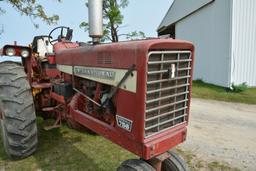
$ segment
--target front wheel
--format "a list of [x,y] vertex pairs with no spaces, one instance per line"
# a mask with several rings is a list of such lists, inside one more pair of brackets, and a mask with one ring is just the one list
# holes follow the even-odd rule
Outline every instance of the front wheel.
[[4,62],[0,64],[0,118],[2,134],[3,144],[4,142],[4,148],[8,156],[13,159],[19,159],[24,158],[30,155],[36,151],[37,143],[38,142],[37,135],[37,131],[36,118],[34,106],[33,99],[30,86],[27,80],[27,77],[23,67],[17,63],[13,62]]
[[163,161],[162,166],[162,167],[161,171],[189,171],[189,169],[184,160],[175,153],[175,152],[171,150],[167,152],[170,154],[170,157]]
[[155,169],[145,161],[138,159],[130,159],[125,161],[118,167],[117,171],[155,171]]

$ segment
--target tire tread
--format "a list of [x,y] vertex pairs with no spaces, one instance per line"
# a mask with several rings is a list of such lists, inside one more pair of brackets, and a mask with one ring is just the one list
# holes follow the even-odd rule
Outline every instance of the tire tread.
[[150,165],[146,162],[142,160],[138,159],[130,159],[125,161],[118,167],[117,171],[155,171],[155,169]]
[[168,152],[170,155],[170,157],[164,161],[163,160],[162,169],[164,171],[189,171],[189,169],[187,165],[183,159],[179,156],[178,155],[174,150],[169,150]]
[[0,107],[3,112],[3,118],[1,121],[1,125],[5,150],[8,156],[14,159],[19,159],[27,157],[35,152],[38,144],[37,134],[36,117],[33,100],[31,91],[30,86],[27,80],[27,76],[22,65],[14,62],[2,62],[0,65],[0,89],[1,93],[0,100]]

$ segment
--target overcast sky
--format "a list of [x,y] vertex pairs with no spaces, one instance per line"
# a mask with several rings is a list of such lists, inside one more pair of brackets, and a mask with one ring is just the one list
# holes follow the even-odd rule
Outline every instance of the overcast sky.
[[[157,36],[156,30],[167,11],[172,4],[173,0],[130,0],[129,6],[122,11],[124,18],[124,28],[120,31],[124,33],[136,30],[141,31],[145,33],[147,37],[153,37]],[[11,6],[5,2],[0,1],[0,7],[4,9],[7,13],[0,15],[0,23],[4,28],[4,32],[1,36],[0,43],[0,48],[5,44],[12,44],[16,40],[18,44],[25,45],[30,44],[34,36],[39,35],[44,35],[49,33],[51,29],[57,26],[49,26],[39,20],[34,20],[40,25],[37,30],[33,25],[29,17],[22,16]],[[85,42],[90,40],[87,33],[83,32],[83,30],[79,28],[79,24],[83,21],[87,21],[88,12],[85,6],[85,1],[81,0],[62,0],[62,3],[58,3],[53,0],[40,0],[39,2],[45,7],[45,11],[49,14],[57,14],[61,17],[57,25],[62,25],[70,27],[74,29],[73,40],[76,41],[84,41]]]

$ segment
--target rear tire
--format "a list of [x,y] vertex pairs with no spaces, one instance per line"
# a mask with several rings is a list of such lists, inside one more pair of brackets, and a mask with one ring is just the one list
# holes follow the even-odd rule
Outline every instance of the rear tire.
[[8,156],[13,159],[21,159],[26,157],[30,155],[36,151],[38,141],[37,136],[37,132],[36,117],[32,94],[30,86],[25,72],[23,66],[17,63],[13,62],[2,62],[0,65],[0,107],[2,136],[5,150]]
[[137,159],[130,159],[125,161],[118,167],[117,171],[155,171],[155,169],[145,161]]
[[171,155],[168,159],[167,159],[163,161],[162,166],[162,167],[161,171],[189,171],[189,169],[184,160],[175,153],[175,152],[171,150],[167,152]]

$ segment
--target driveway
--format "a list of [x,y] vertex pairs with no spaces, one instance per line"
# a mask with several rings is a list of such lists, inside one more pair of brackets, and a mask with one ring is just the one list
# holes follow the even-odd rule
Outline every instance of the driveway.
[[191,114],[187,140],[181,147],[185,150],[189,150],[199,158],[208,161],[221,161],[229,163],[230,166],[245,170],[256,171],[256,105],[251,105],[232,103],[222,102],[210,100],[192,99]]

